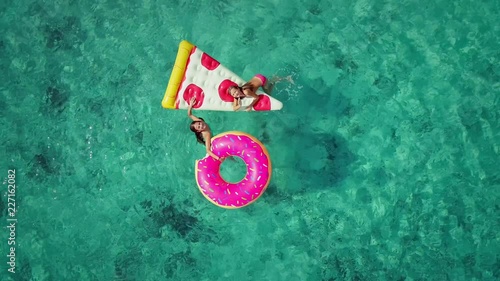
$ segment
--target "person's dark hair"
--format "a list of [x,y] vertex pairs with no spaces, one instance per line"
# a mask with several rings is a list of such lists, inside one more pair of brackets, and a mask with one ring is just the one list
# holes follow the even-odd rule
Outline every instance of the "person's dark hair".
[[227,88],[227,94],[232,95],[230,93],[231,89],[235,88],[241,90],[242,91],[243,90],[242,87],[236,86],[231,86]]
[[[205,144],[205,141],[202,135],[202,132],[197,132],[194,126],[197,122],[201,122],[199,121],[192,121],[190,125],[190,129],[195,135],[198,143],[203,144]],[[205,119],[197,117],[201,120],[204,121],[204,120]]]
[[234,88],[240,88],[237,86],[233,86],[235,85],[228,87],[227,89],[227,93],[230,94],[230,90]]
[[[242,93],[243,91],[243,90],[248,88],[252,90],[253,89],[251,84],[252,83],[248,82],[246,83],[240,87],[238,86],[232,86],[228,87],[227,92],[230,96],[230,90],[233,88],[238,88]],[[239,99],[245,98],[243,97],[239,97]]]

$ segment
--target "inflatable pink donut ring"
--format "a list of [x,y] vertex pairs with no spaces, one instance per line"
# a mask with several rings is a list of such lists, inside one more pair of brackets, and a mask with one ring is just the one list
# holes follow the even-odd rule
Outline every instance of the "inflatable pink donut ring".
[[272,170],[270,157],[264,145],[258,140],[252,136],[242,132],[234,131],[223,133],[212,138],[212,150],[218,157],[226,157],[231,156],[240,157],[245,163],[247,167],[247,172],[244,178],[239,182],[235,183],[231,183],[224,180],[219,173],[221,162],[216,160],[208,155],[204,158],[196,161],[195,168],[195,175],[197,183],[202,194],[211,202],[220,207],[231,209],[244,207],[252,203],[262,195],[269,184]]

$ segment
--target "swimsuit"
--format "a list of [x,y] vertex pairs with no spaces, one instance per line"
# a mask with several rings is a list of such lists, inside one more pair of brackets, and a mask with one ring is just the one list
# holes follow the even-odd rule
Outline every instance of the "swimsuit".
[[266,83],[267,81],[267,78],[261,74],[257,74],[254,76],[261,80],[262,84],[263,87]]

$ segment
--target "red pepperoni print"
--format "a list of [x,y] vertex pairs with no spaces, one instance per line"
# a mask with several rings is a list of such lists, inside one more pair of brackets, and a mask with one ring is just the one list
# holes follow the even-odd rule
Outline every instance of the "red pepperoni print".
[[237,83],[234,82],[228,79],[226,79],[219,84],[218,91],[220,99],[226,102],[233,102],[234,100],[234,99],[227,91],[228,88],[232,86],[238,86]]
[[205,53],[203,53],[201,59],[201,64],[207,69],[211,71],[217,68],[220,64],[219,62],[210,56]]
[[192,108],[198,108],[202,106],[204,99],[205,96],[203,90],[198,86],[194,84],[189,84],[184,91],[183,96],[184,101],[189,104],[191,98],[194,97],[196,98],[196,101]]
[[271,108],[271,103],[270,98],[266,95],[259,95],[259,99],[257,103],[253,106],[253,109],[256,111],[263,111],[270,110]]

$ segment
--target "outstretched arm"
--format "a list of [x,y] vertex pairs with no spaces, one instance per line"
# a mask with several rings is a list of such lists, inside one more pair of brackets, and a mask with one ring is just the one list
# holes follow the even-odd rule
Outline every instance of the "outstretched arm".
[[222,158],[220,158],[211,151],[211,134],[208,132],[203,132],[203,136],[205,140],[206,152],[214,159],[219,161]]
[[196,99],[197,98],[193,97],[190,100],[190,101],[187,112],[189,118],[193,120],[194,121],[201,121],[201,119],[197,117],[192,114],[192,108],[195,103]]

